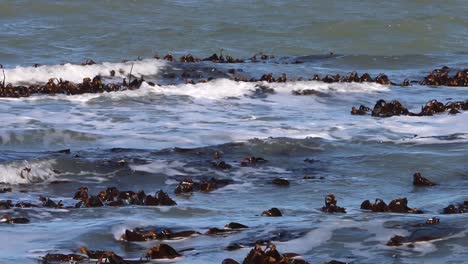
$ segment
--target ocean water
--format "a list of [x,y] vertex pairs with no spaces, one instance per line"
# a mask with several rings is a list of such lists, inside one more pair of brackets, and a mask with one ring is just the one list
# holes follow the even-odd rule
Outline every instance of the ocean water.
[[[0,63],[4,68],[6,83],[21,85],[44,83],[52,77],[80,83],[86,77],[103,76],[105,82],[119,82],[131,73],[146,80],[139,89],[108,93],[75,95],[35,95],[25,98],[0,98],[0,188],[12,188],[11,192],[0,193],[0,201],[39,203],[39,195],[74,207],[73,195],[79,187],[87,186],[93,195],[113,185],[120,190],[145,191],[148,195],[163,189],[177,202],[177,206],[134,206],[67,209],[33,208],[0,209],[0,214],[28,218],[31,222],[25,225],[0,223],[0,263],[37,263],[38,257],[50,253],[74,253],[80,245],[96,250],[110,250],[127,259],[139,258],[159,241],[137,242],[118,241],[126,229],[155,227],[206,232],[213,227],[221,228],[231,221],[250,226],[247,230],[226,235],[202,235],[181,240],[162,241],[184,252],[176,263],[221,263],[226,257],[242,262],[256,240],[271,240],[281,252],[296,252],[311,264],[334,260],[355,263],[465,263],[468,256],[468,214],[441,215],[443,207],[468,200],[468,111],[453,115],[376,117],[350,115],[351,107],[363,104],[372,107],[378,99],[397,100],[416,113],[428,101],[434,99],[443,102],[468,100],[468,87],[395,86],[370,83],[327,83],[315,81],[292,81],[284,83],[235,82],[227,70],[236,68],[243,76],[259,78],[263,73],[309,79],[315,74],[370,73],[373,77],[383,72],[398,84],[405,79],[421,80],[430,70],[446,66],[456,69],[468,69],[468,8],[465,1],[361,1],[357,2],[339,1],[82,1],[0,1]],[[171,53],[177,58],[189,53],[202,58],[219,52],[246,59],[262,51],[276,57],[259,63],[218,64],[210,62],[180,63],[151,58]],[[388,202],[399,197],[408,197],[409,205],[423,210],[425,214],[372,213],[360,209],[361,201],[381,198]],[[231,184],[209,193],[195,192],[191,195],[175,195],[174,191],[179,181],[189,177],[197,181],[213,177],[232,180]],[[396,247],[385,246],[393,235],[414,235],[414,225],[434,216],[440,218],[440,224],[420,231],[435,239]],[[347,214],[329,214],[321,212],[325,195],[333,193]],[[207,83],[186,84],[182,78],[171,78],[171,73],[179,76],[183,72],[217,78]],[[433,187],[413,187],[412,176],[417,171],[439,184]],[[251,156],[265,158],[267,162],[245,167],[240,162]],[[284,216],[275,218],[260,216],[262,211],[278,207]],[[273,178],[287,178],[291,183],[288,187],[272,185]],[[233,167],[222,171],[212,165],[222,160]],[[315,89],[315,95],[296,96],[293,91]],[[234,243],[245,245],[243,249],[228,252],[225,247]],[[87,59],[93,59],[96,65],[80,66]],[[274,93],[261,92],[264,88],[273,89]],[[218,160],[212,155],[216,152],[223,154]],[[57,151],[70,148],[70,154]]]

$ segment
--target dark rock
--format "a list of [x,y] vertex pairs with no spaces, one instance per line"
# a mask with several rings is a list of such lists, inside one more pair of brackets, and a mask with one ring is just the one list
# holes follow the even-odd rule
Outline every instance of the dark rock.
[[159,202],[159,205],[170,206],[177,205],[177,203],[169,197],[169,195],[161,190],[157,192],[155,196],[156,196]]
[[459,214],[468,212],[468,208],[466,200],[463,204],[454,205],[452,204],[444,208],[442,213],[445,214]]
[[212,164],[215,168],[223,170],[227,170],[232,168],[232,166],[223,161],[219,161],[221,162],[213,162]]
[[146,255],[149,259],[173,259],[181,256],[175,249],[170,246],[166,244],[159,244],[147,250]]
[[0,219],[0,223],[20,224],[26,224],[30,222],[30,220],[26,218],[21,217],[19,218],[12,218],[5,214]]
[[228,258],[226,260],[225,258],[222,262],[222,264],[238,264],[240,263],[232,259]]
[[391,212],[400,213],[409,213],[422,214],[423,212],[424,211],[414,208],[410,208],[407,206],[408,200],[405,198],[398,198],[396,199],[391,201],[388,207]]
[[272,183],[276,185],[283,186],[289,186],[289,184],[290,184],[288,180],[283,178],[276,178],[272,180]]
[[231,244],[226,247],[225,250],[230,251],[232,251],[244,248],[244,246],[240,244],[234,243],[235,244]]
[[84,261],[85,259],[85,257],[81,255],[73,254],[52,254],[48,253],[48,254],[39,258],[42,260],[46,263],[53,262],[67,262],[80,261]]
[[246,229],[250,227],[247,226],[239,223],[233,222],[230,223],[225,225],[225,228],[232,229]]
[[334,195],[332,194],[328,194],[325,198],[325,206],[320,209],[324,212],[331,213],[346,213],[346,211],[344,208],[340,207],[337,206],[337,202]]
[[57,202],[57,203],[53,201],[49,198],[48,198],[41,196],[40,195],[39,199],[42,203],[43,208],[44,207],[53,208],[62,208],[63,206],[62,201]]
[[358,108],[360,109],[356,109],[355,107],[352,107],[351,114],[354,115],[365,115],[372,110],[370,108],[363,105],[362,105]]
[[421,173],[418,172],[413,175],[413,185],[418,186],[432,186],[436,185],[435,183],[422,176]]
[[263,216],[274,217],[278,217],[282,216],[282,215],[281,211],[277,208],[272,208],[266,211],[263,211],[261,215]]
[[379,117],[389,117],[397,115],[408,115],[409,113],[408,109],[403,106],[399,101],[395,100],[389,103],[383,100],[379,100],[375,105],[372,111],[372,116]]
[[248,157],[244,158],[241,162],[241,165],[242,167],[253,166],[257,165],[259,163],[264,163],[268,161],[261,157],[255,157],[251,156],[253,157]]
[[194,186],[195,185],[192,179],[187,179],[185,180],[180,182],[178,186],[176,188],[174,192],[177,194],[189,194],[193,192]]
[[12,207],[13,207],[12,201],[11,200],[7,200],[5,201],[0,201],[0,210],[6,210],[11,208]]

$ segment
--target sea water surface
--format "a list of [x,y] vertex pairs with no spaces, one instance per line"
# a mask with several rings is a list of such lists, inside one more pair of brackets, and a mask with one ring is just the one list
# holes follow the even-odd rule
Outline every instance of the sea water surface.
[[[0,62],[3,66],[7,83],[24,84],[45,83],[50,77],[79,82],[84,78],[102,74],[106,81],[120,81],[130,73],[145,80],[140,89],[109,93],[76,95],[37,95],[21,99],[0,98],[0,188],[12,188],[12,192],[0,193],[0,201],[39,203],[40,194],[71,207],[77,202],[71,198],[79,187],[88,186],[92,195],[113,185],[121,190],[145,191],[148,195],[164,189],[178,204],[174,207],[131,206],[71,209],[19,208],[0,210],[1,214],[31,219],[30,224],[0,224],[0,263],[36,263],[39,256],[49,253],[73,253],[81,246],[99,250],[111,250],[126,258],[139,258],[158,241],[132,243],[118,241],[127,228],[152,227],[204,232],[213,227],[221,228],[229,222],[238,222],[251,227],[244,231],[222,236],[202,235],[182,240],[164,241],[178,250],[186,250],[176,263],[220,263],[227,257],[241,262],[256,240],[271,240],[281,252],[296,252],[311,264],[334,260],[355,263],[465,263],[468,256],[468,223],[466,214],[442,215],[442,207],[468,200],[468,112],[455,115],[374,117],[350,115],[351,107],[362,104],[372,107],[378,99],[397,100],[416,113],[428,101],[434,99],[444,102],[468,99],[467,87],[388,86],[371,83],[326,83],[314,81],[299,81],[283,83],[235,82],[226,71],[240,68],[245,76],[258,78],[266,72],[310,79],[314,74],[367,72],[374,76],[382,72],[398,83],[407,78],[421,80],[430,70],[444,66],[459,69],[468,68],[468,8],[465,1],[358,1],[102,1],[0,1]],[[151,56],[172,53],[177,58],[188,53],[204,58],[219,52],[246,59],[262,51],[276,58],[259,63],[219,64],[208,62],[188,64],[168,62]],[[439,239],[395,247],[385,246],[392,235],[410,235],[413,225],[435,216],[440,218],[441,224],[428,232]],[[362,201],[383,198],[386,202],[399,197],[408,197],[410,207],[422,208],[425,214],[370,213],[359,209]],[[173,191],[181,179],[192,178],[196,181],[213,177],[232,180],[231,184],[210,193],[196,192],[189,196],[176,196]],[[213,82],[186,85],[183,80],[167,77],[184,71],[217,77]],[[320,211],[327,193],[333,193],[347,214],[327,214]],[[428,188],[417,188],[412,185],[412,175],[418,171],[439,184]],[[243,168],[241,160],[252,156],[265,158],[267,162]],[[262,210],[278,207],[284,216],[276,218],[261,217]],[[287,178],[291,184],[287,187],[272,185],[273,178]],[[219,170],[211,164],[222,160],[233,166],[227,170]],[[294,96],[292,91],[314,89],[314,96]],[[228,252],[225,247],[234,243],[246,245],[243,249]],[[79,66],[85,59],[93,59],[98,64]],[[261,87],[274,89],[274,93],[258,92]],[[216,152],[223,154],[218,160],[212,155]],[[112,78],[109,70],[114,70],[118,73]],[[70,154],[57,151],[70,148]]]

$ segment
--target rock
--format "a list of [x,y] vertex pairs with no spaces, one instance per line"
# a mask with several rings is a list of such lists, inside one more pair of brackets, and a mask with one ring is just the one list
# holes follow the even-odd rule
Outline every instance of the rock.
[[408,202],[406,198],[397,198],[399,199],[392,200],[388,206],[387,205],[382,199],[376,199],[374,204],[370,203],[370,201],[369,200],[365,200],[361,205],[361,209],[366,210],[370,210],[374,212],[383,212],[406,213],[412,213],[419,214],[423,213],[423,211],[415,208],[409,208],[407,205]]
[[320,209],[324,212],[331,213],[346,213],[346,211],[344,208],[336,206],[337,202],[334,195],[332,194],[328,194],[325,198],[325,206]]
[[155,196],[156,196],[159,202],[159,205],[166,206],[170,206],[177,205],[177,203],[169,197],[169,195],[161,190],[157,192]]
[[263,211],[261,215],[263,216],[274,217],[278,217],[282,216],[282,215],[281,211],[277,208],[272,208],[266,211]]
[[351,112],[352,115],[365,115],[372,110],[370,108],[363,105],[362,105],[358,108],[360,109],[356,109],[353,105]]
[[464,203],[465,204],[458,204],[456,205],[452,204],[444,208],[442,213],[445,214],[460,214],[468,212],[468,204],[466,200]]
[[432,186],[436,185],[435,183],[422,176],[421,173],[418,172],[413,175],[413,185],[418,186]]
[[70,262],[70,263],[74,261],[84,261],[85,259],[85,257],[81,255],[73,254],[52,254],[48,253],[48,254],[42,257],[40,257],[40,259],[47,263],[52,262]]
[[187,179],[185,180],[180,182],[179,184],[174,191],[177,194],[188,194],[192,193],[194,189],[194,185],[195,185],[192,179]]
[[395,100],[389,103],[381,99],[382,100],[377,101],[372,111],[372,116],[379,117],[389,117],[397,115],[408,115],[409,113],[408,109],[403,106],[399,101]]
[[232,259],[228,258],[226,260],[225,258],[222,262],[222,264],[238,264],[240,263]]
[[173,259],[181,256],[175,249],[170,246],[166,244],[159,244],[147,250],[146,255],[149,259]]
[[282,178],[276,178],[272,180],[272,183],[276,185],[283,186],[289,186],[290,182],[286,179]]
[[225,225],[225,228],[232,229],[246,229],[250,227],[247,226],[239,223],[233,222],[230,223]]
[[26,218],[21,217],[19,218],[12,218],[5,214],[0,219],[0,223],[18,224],[26,224],[30,222],[30,220]]
[[391,212],[400,213],[409,213],[422,214],[423,212],[424,211],[414,208],[410,208],[407,206],[408,200],[405,198],[398,198],[396,199],[391,201],[388,207],[390,207],[389,208]]

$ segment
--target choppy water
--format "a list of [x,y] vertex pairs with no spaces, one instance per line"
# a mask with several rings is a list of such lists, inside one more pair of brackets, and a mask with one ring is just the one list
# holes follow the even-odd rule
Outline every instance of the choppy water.
[[[93,194],[112,185],[124,190],[167,191],[179,205],[172,207],[108,207],[89,209],[8,209],[0,212],[29,218],[32,223],[25,225],[0,225],[0,235],[4,241],[0,246],[0,263],[33,263],[48,252],[69,253],[84,245],[92,249],[111,250],[128,258],[140,257],[157,242],[123,243],[117,240],[126,228],[156,226],[181,230],[192,229],[203,233],[212,227],[221,227],[230,222],[241,222],[251,229],[227,236],[201,236],[167,243],[180,250],[190,248],[177,263],[220,263],[224,258],[243,259],[250,247],[236,251],[223,250],[230,243],[250,244],[257,240],[273,240],[281,252],[297,252],[312,264],[334,259],[359,263],[465,263],[467,258],[468,228],[467,215],[441,215],[442,208],[468,199],[468,113],[422,117],[405,116],[385,118],[349,115],[351,107],[362,104],[373,106],[378,99],[397,99],[416,113],[428,100],[468,100],[467,87],[431,87],[415,85],[408,88],[373,84],[341,83],[329,84],[313,81],[278,83],[248,83],[231,81],[225,73],[230,68],[242,69],[247,77],[258,77],[267,72],[309,78],[316,73],[347,73],[355,70],[375,75],[384,71],[392,80],[421,79],[430,70],[445,65],[455,68],[468,68],[468,8],[463,0],[434,3],[427,1],[358,2],[336,1],[293,2],[285,1],[73,1],[0,1],[0,62],[5,68],[7,82],[26,84],[44,82],[53,77],[79,82],[84,78],[101,74],[109,81],[125,78],[134,63],[132,74],[162,85],[153,87],[145,83],[137,90],[102,94],[39,96],[17,99],[0,98],[0,181],[3,187],[13,187],[13,192],[0,193],[0,199],[38,203],[41,194],[74,206],[73,193],[85,184]],[[221,50],[236,57],[247,58],[261,51],[277,56],[267,63],[219,64],[208,62],[187,65],[148,58],[156,52],[160,55],[170,52],[179,56],[190,52],[203,58]],[[440,217],[442,223],[430,233],[442,234],[440,239],[408,246],[389,247],[384,244],[394,235],[409,235],[412,225],[434,216]],[[426,211],[421,215],[370,213],[358,209],[365,199],[383,198],[387,202],[398,197],[408,197],[409,205]],[[179,180],[190,177],[196,180],[213,177],[234,180],[232,184],[210,193],[194,193],[190,198],[173,194]],[[166,78],[167,73],[185,71],[216,75],[217,81],[193,85]],[[341,215],[321,213],[323,198],[332,192],[349,213]],[[412,174],[417,171],[440,184],[433,188],[412,187]],[[222,159],[234,167],[229,170],[218,170],[212,166],[214,151],[224,152]],[[249,156],[263,157],[269,161],[254,167],[241,167],[240,161]],[[278,206],[285,216],[277,218],[260,217],[261,211]],[[288,187],[279,187],[270,183],[276,177],[288,178],[292,184]],[[315,89],[319,95],[294,96],[292,90]],[[88,67],[74,65],[89,58],[99,63]],[[260,85],[275,89],[273,94],[256,92]],[[139,56],[149,59],[123,63],[121,59],[135,59]],[[302,64],[282,64],[291,60],[302,60]],[[118,72],[112,79],[108,74],[112,68]],[[24,167],[32,168],[28,174],[20,174]],[[71,149],[71,154],[57,153],[62,149]],[[58,180],[68,181],[60,184],[50,184]]]

